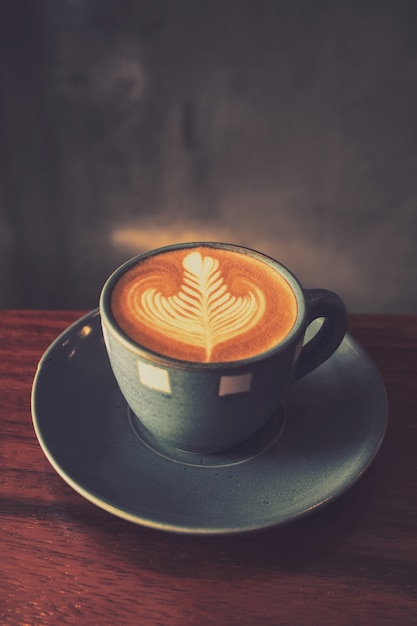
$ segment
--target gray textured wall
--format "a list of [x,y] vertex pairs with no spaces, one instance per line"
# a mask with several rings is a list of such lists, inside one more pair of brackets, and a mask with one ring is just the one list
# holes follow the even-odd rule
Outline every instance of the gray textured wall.
[[285,262],[306,285],[337,289],[352,311],[417,312],[417,246],[417,3],[413,0],[372,1],[228,0],[0,0],[0,307],[95,307],[102,282],[115,265],[143,250],[183,240],[213,239],[237,242],[265,252]]

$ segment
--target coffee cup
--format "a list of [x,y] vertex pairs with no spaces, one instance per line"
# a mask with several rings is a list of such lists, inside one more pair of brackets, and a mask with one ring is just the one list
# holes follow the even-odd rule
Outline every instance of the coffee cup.
[[[340,297],[328,290],[303,288],[293,274],[279,262],[259,252],[237,245],[209,242],[195,242],[169,246],[144,253],[126,262],[111,275],[103,287],[100,298],[100,311],[104,338],[113,373],[136,424],[144,436],[171,448],[188,452],[209,454],[231,449],[247,440],[282,411],[290,385],[319,366],[338,348],[346,332],[346,309]],[[324,320],[315,336],[304,345],[305,332],[310,323],[318,317]]]

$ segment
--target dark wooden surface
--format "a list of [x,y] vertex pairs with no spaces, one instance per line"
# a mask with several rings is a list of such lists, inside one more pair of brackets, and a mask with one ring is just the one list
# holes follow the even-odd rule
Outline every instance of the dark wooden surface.
[[80,316],[81,312],[1,311],[0,320],[0,624],[20,624],[194,624],[348,625],[417,624],[417,316],[387,316],[357,315],[350,318],[350,331],[372,355],[385,380],[391,409],[387,437],[374,463],[358,484],[328,507],[289,526],[241,536],[223,537],[180,536],[140,527],[114,517],[88,502],[68,487],[52,468],[37,443],[31,422],[30,395],[32,382],[38,360],[53,339]]

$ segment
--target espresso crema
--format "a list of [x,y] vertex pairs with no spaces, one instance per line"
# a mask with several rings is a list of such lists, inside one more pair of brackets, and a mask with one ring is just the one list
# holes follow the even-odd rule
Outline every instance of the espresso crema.
[[223,362],[239,360],[258,355],[272,348],[281,342],[293,328],[297,315],[297,300],[291,287],[284,277],[267,263],[244,253],[208,246],[200,246],[165,251],[143,259],[124,273],[115,285],[111,297],[111,307],[114,318],[125,333],[139,344],[160,354],[182,360],[198,362]]

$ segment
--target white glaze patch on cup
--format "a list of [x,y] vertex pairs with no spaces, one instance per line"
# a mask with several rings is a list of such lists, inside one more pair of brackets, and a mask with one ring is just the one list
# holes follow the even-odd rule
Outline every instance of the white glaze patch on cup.
[[170,380],[168,371],[162,368],[140,361],[137,362],[139,380],[143,385],[155,390],[170,394],[171,390]]
[[231,395],[248,392],[251,390],[252,377],[252,373],[247,373],[240,375],[229,375],[221,376],[220,380],[219,391],[219,396]]

